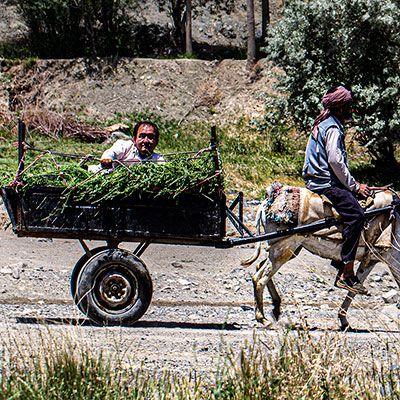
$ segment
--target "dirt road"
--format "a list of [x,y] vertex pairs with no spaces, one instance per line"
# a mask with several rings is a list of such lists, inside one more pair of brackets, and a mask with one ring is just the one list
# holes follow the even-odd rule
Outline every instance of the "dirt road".
[[[251,277],[252,269],[242,269],[239,260],[249,256],[254,249],[247,247],[240,247],[227,250],[192,246],[151,245],[142,256],[151,273],[154,285],[153,301],[147,313],[133,328],[93,328],[76,309],[69,294],[69,277],[74,264],[83,253],[78,241],[18,238],[8,229],[0,233],[0,311],[3,317],[0,326],[2,340],[23,339],[32,346],[44,333],[59,337],[70,335],[93,351],[102,350],[122,353],[136,364],[149,368],[171,368],[185,371],[193,367],[202,370],[212,369],[222,362],[227,349],[237,350],[256,336],[262,336],[263,340],[275,345],[287,321],[307,323],[317,337],[325,330],[338,332],[337,310],[346,293],[331,287],[335,272],[328,262],[305,252],[282,268],[275,280],[284,300],[282,323],[265,330],[255,323]],[[374,341],[379,347],[387,337],[395,342],[400,338],[399,311],[395,304],[386,304],[381,294],[394,289],[395,285],[385,266],[380,264],[367,283],[372,295],[354,303],[349,316],[352,326],[359,329],[360,333],[340,333],[344,338],[365,349]],[[120,246],[132,250],[136,244],[124,243]],[[271,305],[266,294],[266,309]],[[90,241],[89,246],[101,245]]]

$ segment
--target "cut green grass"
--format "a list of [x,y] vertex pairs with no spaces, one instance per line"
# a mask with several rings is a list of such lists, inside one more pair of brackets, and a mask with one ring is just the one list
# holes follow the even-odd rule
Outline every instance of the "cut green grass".
[[[261,128],[251,120],[242,120],[237,123],[217,127],[218,145],[222,161],[225,186],[226,193],[238,191],[243,191],[246,198],[262,198],[266,187],[276,180],[289,185],[304,185],[301,175],[307,138],[302,136],[298,137],[293,130],[283,126],[272,130],[265,127]],[[210,124],[191,122],[180,123],[179,121],[163,119],[157,115],[149,113],[132,113],[130,114],[116,114],[114,118],[104,121],[91,121],[98,126],[106,126],[121,122],[126,124],[132,128],[135,122],[144,119],[154,121],[160,127],[160,138],[157,151],[163,154],[199,150],[209,146],[210,136]],[[69,153],[91,154],[100,157],[103,151],[111,146],[107,143],[88,143],[73,139],[60,138],[56,139],[38,133],[28,132],[27,141],[37,148]],[[368,157],[364,152],[361,160],[358,149],[350,153],[350,166],[357,179],[371,184],[378,185],[393,183],[395,188],[400,188],[400,176],[394,171],[385,171],[380,174],[378,169],[371,165]],[[16,135],[4,130],[0,132],[0,172],[4,178],[9,179],[15,172],[17,165],[17,152],[12,143],[16,141]],[[57,158],[57,162],[61,164],[70,163],[77,163],[77,159],[63,159]],[[28,152],[28,162],[34,159],[38,153]]]

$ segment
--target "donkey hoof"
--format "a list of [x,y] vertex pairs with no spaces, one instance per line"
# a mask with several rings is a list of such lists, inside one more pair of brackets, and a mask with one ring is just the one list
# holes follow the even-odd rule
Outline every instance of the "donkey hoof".
[[263,326],[263,328],[270,328],[273,324],[274,326],[275,321],[271,318],[266,318],[266,317],[262,315],[263,316],[256,316],[256,318],[257,322]]
[[261,321],[258,321],[262,324],[262,328],[267,329],[271,328],[274,324],[275,323],[265,318]]
[[340,327],[340,330],[343,331],[350,331],[353,329],[350,326],[350,325],[347,321],[343,322],[342,320]]

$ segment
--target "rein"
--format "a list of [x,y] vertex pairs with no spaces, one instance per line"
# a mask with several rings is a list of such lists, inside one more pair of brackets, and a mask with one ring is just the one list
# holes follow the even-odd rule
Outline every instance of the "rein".
[[392,192],[392,201],[391,206],[392,208],[389,219],[392,220],[396,219],[396,215],[399,215],[400,202],[400,198],[398,194],[392,189],[388,189]]

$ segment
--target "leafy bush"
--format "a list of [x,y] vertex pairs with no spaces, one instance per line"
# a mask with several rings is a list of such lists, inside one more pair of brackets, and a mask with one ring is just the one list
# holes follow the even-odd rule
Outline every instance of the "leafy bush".
[[100,1],[88,0],[16,0],[17,6],[29,30],[30,41],[33,53],[43,57],[66,58],[80,56],[128,55],[134,45],[132,37],[133,21],[131,16],[127,13],[128,8],[136,3],[136,0],[104,0]]
[[399,74],[400,56],[400,4],[398,0],[334,0],[327,2],[320,0],[289,0],[286,5],[283,18],[270,32],[267,49],[268,56],[274,63],[283,69],[284,73],[279,79],[279,88],[286,94],[287,110],[300,130],[308,131],[314,119],[321,108],[321,98],[327,88],[339,82],[353,89],[357,102],[357,114],[355,118],[357,137],[368,150],[375,161],[382,160],[391,165],[396,163],[394,155],[394,144],[400,140],[400,78]]

